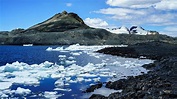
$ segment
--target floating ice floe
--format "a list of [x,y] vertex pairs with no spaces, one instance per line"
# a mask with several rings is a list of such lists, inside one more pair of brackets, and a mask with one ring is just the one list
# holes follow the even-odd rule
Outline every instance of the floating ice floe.
[[27,95],[31,93],[31,90],[19,87],[15,90],[10,90],[8,89],[0,91],[0,98],[5,98],[5,99],[10,97],[8,96],[14,94],[23,95],[21,96]]
[[27,94],[31,93],[31,90],[22,88],[20,87],[19,86],[15,92],[17,94],[24,95],[22,94]]
[[62,47],[58,47],[54,49],[52,47],[48,47],[46,50],[47,51],[63,51],[64,50],[63,45]]
[[8,89],[11,85],[12,87],[12,82],[0,82],[0,91],[3,90]]
[[[40,81],[46,78],[51,78],[56,79],[55,83],[53,84],[55,85],[54,92],[45,92],[43,93],[46,98],[57,98],[63,95],[62,93],[58,95],[57,90],[64,91],[71,91],[68,89],[61,89],[65,86],[68,86],[73,83],[84,82],[92,82],[90,83],[102,81],[101,80],[103,76],[103,78],[107,77],[111,79],[115,77],[115,80],[119,79],[123,76],[132,76],[141,74],[142,71],[146,73],[148,71],[141,67],[144,64],[154,62],[150,60],[142,60],[127,58],[116,57],[114,56],[95,53],[93,53],[93,51],[106,47],[111,47],[109,46],[81,46],[77,44],[78,45],[72,45],[68,47],[64,48],[65,47],[59,47],[55,49],[50,48],[50,47],[45,50],[50,51],[71,51],[70,54],[71,56],[66,55],[62,54],[58,56],[60,62],[63,62],[60,64],[58,64],[47,61],[44,62],[39,64],[34,64],[30,65],[26,63],[20,62],[15,62],[11,64],[7,63],[6,65],[2,66],[0,66],[0,86],[3,85],[0,88],[0,98],[6,97],[11,93],[15,93],[16,91],[16,94],[20,93],[27,94],[31,92],[29,89],[18,88],[17,90],[12,92],[11,87],[15,84],[29,85],[33,86],[40,85]],[[97,58],[100,61],[95,63],[90,62],[83,66],[78,65],[76,61],[79,56],[83,55],[85,54],[89,55],[88,56]],[[4,90],[10,90],[8,91],[4,92],[6,91]]]
[[61,91],[65,91],[69,92],[73,90],[68,88],[66,89],[60,88],[56,88],[53,90],[55,90],[59,91],[57,90]]
[[45,91],[44,93],[44,97],[48,99],[56,99],[64,95],[65,94],[59,94],[55,91],[53,92]]
[[58,47],[53,49],[52,47],[49,47],[45,50],[48,51],[77,51],[79,50],[82,51],[80,50],[84,51],[88,50],[92,51],[96,51],[106,47],[127,47],[127,45],[101,45],[87,46],[76,44],[72,45],[71,45],[65,48],[62,46],[63,47]]

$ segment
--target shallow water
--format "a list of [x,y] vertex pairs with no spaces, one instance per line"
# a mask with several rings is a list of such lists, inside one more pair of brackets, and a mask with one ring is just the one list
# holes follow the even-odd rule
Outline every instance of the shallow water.
[[[58,98],[62,99],[79,98],[87,98],[93,93],[85,94],[81,92],[91,85],[100,82],[105,82],[111,80],[116,80],[127,76],[134,75],[139,75],[143,72],[148,72],[144,68],[140,67],[144,64],[147,64],[153,62],[152,60],[145,60],[147,59],[142,60],[129,58],[125,58],[108,55],[106,55],[99,53],[95,53],[94,51],[109,46],[88,46],[73,45],[69,46],[58,46],[60,47],[54,46],[0,46],[0,97],[9,97],[14,98],[12,97],[25,98],[23,97],[30,98],[54,98],[52,99]],[[98,92],[102,92],[103,96],[106,89],[102,87],[103,91],[95,91],[94,93]]]

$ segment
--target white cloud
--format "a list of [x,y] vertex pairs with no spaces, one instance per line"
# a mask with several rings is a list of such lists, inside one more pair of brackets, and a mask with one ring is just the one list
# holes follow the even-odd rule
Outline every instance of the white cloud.
[[162,0],[107,0],[106,3],[111,6],[127,7],[140,8],[144,8],[149,7],[156,3],[160,2]]
[[108,27],[108,23],[105,21],[99,18],[91,18],[93,19],[89,18],[86,18],[84,21],[88,26],[96,28],[104,28]]
[[[111,21],[111,24],[122,25],[129,25],[131,26],[132,24],[139,25],[155,26],[159,26],[161,27],[161,31],[158,32],[163,33],[165,33],[172,36],[177,36],[177,28],[175,28],[173,27],[177,25],[177,19],[176,21],[177,15],[176,13],[177,9],[177,0],[106,0],[106,4],[110,5],[108,6],[110,7],[100,9],[96,11],[93,11],[96,13],[105,15],[107,18],[107,19]],[[166,27],[169,26],[171,27]],[[113,22],[114,20],[114,24]],[[164,28],[165,27],[167,28]]]
[[108,14],[115,15],[124,16],[122,17],[129,15],[130,14],[134,14],[143,15],[147,13],[145,11],[132,9],[126,8],[107,8],[105,9],[101,9],[98,11],[94,11],[97,13]]
[[170,26],[167,26],[159,32],[162,34],[169,35],[170,36],[177,37],[177,27],[174,27],[174,25]]
[[165,25],[175,25],[176,23],[175,19],[176,21],[175,17],[177,17],[177,15],[175,15],[172,13],[167,13],[169,14],[163,13],[154,13],[154,14],[147,16],[147,19],[145,23],[148,23],[156,25],[162,25],[160,26]]
[[99,13],[107,15],[107,17],[111,20],[115,20],[119,22],[120,24],[120,22],[125,24],[138,24],[136,25],[146,24],[158,26],[167,25],[175,25],[177,24],[176,17],[177,17],[176,13],[169,12],[167,11],[158,10],[152,7],[148,8],[140,8],[142,9],[138,8],[109,8],[101,9],[97,11],[93,11],[96,13]]
[[[124,23],[130,23],[134,20],[138,19],[139,20],[140,16],[143,17],[141,16],[146,16],[147,14],[147,12],[146,11],[142,9],[142,10],[131,9],[127,8],[107,8],[105,9],[100,9],[99,11],[95,11],[95,13],[99,13],[108,15],[108,18],[111,20],[116,20],[120,22],[121,20],[123,24]],[[139,21],[137,21],[136,20],[137,25]]]
[[165,31],[176,32],[177,35],[177,27],[169,26],[164,28]]
[[156,9],[165,10],[177,10],[177,5],[176,7],[177,3],[177,0],[107,0],[106,3],[111,6],[125,7],[132,8],[142,8],[155,7]]
[[157,3],[155,6],[156,9],[165,10],[177,10],[177,0],[161,0],[161,2]]
[[66,3],[67,8],[68,7],[71,7],[72,5],[72,3]]
[[174,37],[177,37],[177,30],[176,32],[168,31],[161,31],[158,33],[162,34]]

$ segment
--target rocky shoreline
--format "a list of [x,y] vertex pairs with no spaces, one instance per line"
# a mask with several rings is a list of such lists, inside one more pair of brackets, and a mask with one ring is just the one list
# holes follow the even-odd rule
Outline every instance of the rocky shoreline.
[[[107,82],[105,87],[108,88],[118,90],[122,90],[122,92],[118,92],[114,93],[111,94],[107,97],[97,94],[93,94],[90,98],[91,99],[177,99],[177,49],[177,45],[163,42],[159,42],[155,41],[157,42],[138,43],[140,44],[131,45],[127,47],[115,47],[102,49],[96,52],[126,57],[139,58],[146,58],[155,60],[154,63],[144,65],[143,67],[150,70],[147,74],[137,76],[133,77],[134,76],[127,77],[127,79],[121,79],[117,81],[113,82],[109,81],[110,82]],[[94,91],[94,89],[100,88],[97,86],[99,85],[95,85],[90,87],[92,90],[89,92]],[[89,88],[85,91],[87,92]]]

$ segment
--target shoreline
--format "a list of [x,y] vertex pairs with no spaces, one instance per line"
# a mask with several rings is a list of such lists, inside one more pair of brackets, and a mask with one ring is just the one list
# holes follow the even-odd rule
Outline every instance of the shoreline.
[[121,79],[114,82],[108,81],[110,82],[107,82],[105,87],[108,88],[118,90],[122,90],[122,92],[118,92],[114,93],[111,94],[107,97],[97,94],[93,94],[90,98],[91,99],[119,99],[140,98],[153,98],[172,99],[177,98],[177,49],[177,45],[161,42],[159,42],[155,41],[157,42],[138,43],[140,44],[131,45],[127,47],[121,47],[123,48],[117,47],[113,47],[102,49],[96,52],[107,54],[132,58],[136,58],[145,57],[148,59],[152,59],[155,60],[154,63],[148,64],[141,66],[143,67],[149,70],[151,70],[146,74],[145,74],[137,76],[130,76],[126,79]]

